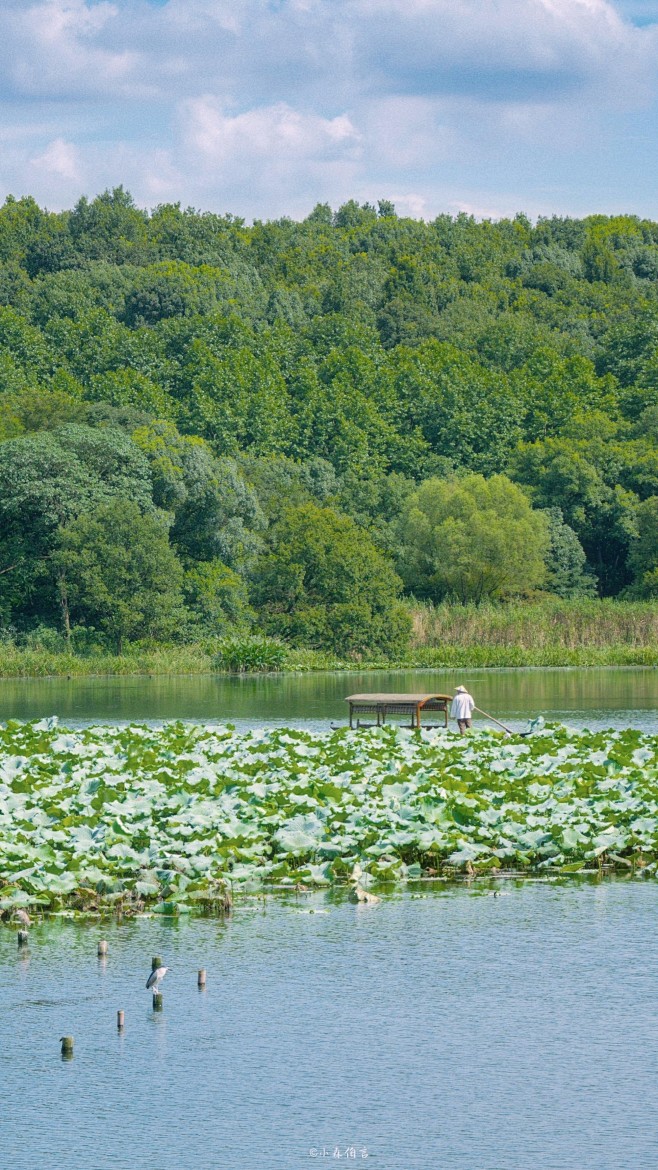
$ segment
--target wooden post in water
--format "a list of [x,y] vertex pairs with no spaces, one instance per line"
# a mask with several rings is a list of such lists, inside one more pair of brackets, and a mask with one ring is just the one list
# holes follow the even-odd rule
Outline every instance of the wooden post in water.
[[108,944],[106,940],[100,940],[97,949],[97,953],[99,957],[106,957],[108,953]]
[[125,1023],[125,1014],[123,1010],[117,1010],[117,1028],[120,1032],[124,1029]]
[[163,994],[160,992],[153,992],[153,1012],[161,1012],[163,1009]]
[[159,967],[163,966],[162,957],[157,955],[152,957],[152,971],[157,969]]
[[63,1036],[60,1038],[61,1048],[61,1054],[63,1059],[69,1059],[73,1057],[74,1039],[72,1036]]
[[206,969],[199,969],[198,974],[198,985],[199,989],[205,989],[206,983]]
[[19,949],[26,947],[28,945],[29,937],[27,930],[19,930],[17,937],[17,944]]

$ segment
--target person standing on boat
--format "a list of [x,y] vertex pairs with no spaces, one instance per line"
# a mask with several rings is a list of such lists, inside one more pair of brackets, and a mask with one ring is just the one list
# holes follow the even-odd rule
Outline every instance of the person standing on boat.
[[455,695],[452,702],[450,714],[452,718],[457,720],[460,734],[465,734],[467,728],[471,728],[471,719],[475,704],[473,698],[463,685],[457,686]]

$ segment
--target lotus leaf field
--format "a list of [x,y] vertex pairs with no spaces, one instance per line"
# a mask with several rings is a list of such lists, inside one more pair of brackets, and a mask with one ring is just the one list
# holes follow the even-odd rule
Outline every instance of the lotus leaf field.
[[256,883],[320,885],[347,880],[358,860],[367,883],[464,872],[535,869],[571,872],[604,864],[638,867],[652,875],[658,864],[658,738],[635,731],[576,732],[546,725],[525,738],[484,731],[462,738],[450,732],[411,732],[393,728],[315,733],[274,727],[248,731],[173,723],[158,728],[101,726],[70,732],[52,719],[0,727],[0,906],[89,909],[118,902],[122,909],[180,913],[220,897],[227,887],[252,889]]

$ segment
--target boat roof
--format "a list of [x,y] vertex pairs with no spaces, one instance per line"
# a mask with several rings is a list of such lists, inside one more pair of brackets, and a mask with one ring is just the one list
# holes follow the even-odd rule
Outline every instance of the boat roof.
[[345,701],[351,702],[374,703],[401,703],[419,705],[431,700],[451,701],[453,696],[444,694],[430,693],[364,693],[347,696]]

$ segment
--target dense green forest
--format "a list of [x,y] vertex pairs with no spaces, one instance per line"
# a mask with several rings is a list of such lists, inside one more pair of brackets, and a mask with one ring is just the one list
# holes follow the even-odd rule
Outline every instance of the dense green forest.
[[319,206],[303,221],[255,222],[167,205],[146,213],[120,188],[52,214],[29,199],[8,199],[0,211],[0,625],[7,640],[66,639],[77,649],[185,641],[256,629],[296,645],[353,653],[398,654],[410,635],[409,598],[474,603],[545,596],[638,599],[658,596],[658,224],[629,216],[489,221],[443,215],[429,223],[398,217],[392,204]]

